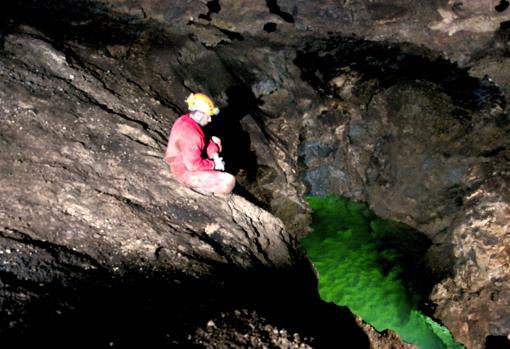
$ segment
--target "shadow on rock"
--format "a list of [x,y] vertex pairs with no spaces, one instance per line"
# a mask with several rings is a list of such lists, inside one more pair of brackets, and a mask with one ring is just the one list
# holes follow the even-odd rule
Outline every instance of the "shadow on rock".
[[[200,341],[197,329],[208,325],[221,314],[239,313],[239,309],[251,309],[255,311],[245,319],[245,328],[239,328],[238,319],[223,316],[228,328],[237,328],[244,338],[255,338],[258,324],[262,321],[265,328],[285,329],[287,333],[296,333],[302,338],[307,338],[314,349],[338,347],[339,343],[350,343],[357,348],[369,348],[367,336],[355,323],[353,315],[346,309],[322,302],[318,297],[316,279],[310,267],[304,261],[291,270],[277,270],[265,268],[251,270],[241,270],[226,266],[219,267],[216,273],[198,279],[168,270],[152,270],[136,267],[119,274],[98,266],[89,270],[82,270],[79,265],[86,260],[72,252],[51,247],[53,253],[59,254],[63,262],[52,270],[62,271],[62,279],[53,278],[40,271],[38,282],[35,277],[28,281],[22,282],[8,273],[3,273],[1,291],[15,298],[24,297],[18,308],[10,309],[8,323],[2,323],[0,338],[3,348],[26,347],[33,346],[59,348],[125,348],[136,347],[159,348],[175,347],[196,348],[212,347],[219,348],[223,345],[234,348],[238,347],[230,338],[226,342],[212,337],[205,342]],[[272,345],[269,338],[267,344]]]
[[206,135],[217,135],[222,141],[223,148],[222,155],[226,163],[226,171],[235,175],[240,178],[242,183],[239,183],[234,190],[235,193],[262,207],[267,209],[268,205],[261,201],[246,188],[245,184],[255,183],[257,179],[257,173],[259,169],[256,152],[252,148],[252,143],[249,133],[242,128],[241,120],[248,115],[255,113],[260,102],[247,87],[239,85],[230,87],[225,92],[228,98],[228,103],[226,107],[222,108],[219,117],[213,119],[213,122],[205,129]]

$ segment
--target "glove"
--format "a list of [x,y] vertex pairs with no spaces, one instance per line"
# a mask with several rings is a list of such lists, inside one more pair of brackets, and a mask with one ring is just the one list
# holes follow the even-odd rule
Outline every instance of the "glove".
[[225,169],[225,163],[222,158],[223,157],[219,157],[218,153],[215,153],[212,158],[214,162],[214,168],[215,170],[224,171]]

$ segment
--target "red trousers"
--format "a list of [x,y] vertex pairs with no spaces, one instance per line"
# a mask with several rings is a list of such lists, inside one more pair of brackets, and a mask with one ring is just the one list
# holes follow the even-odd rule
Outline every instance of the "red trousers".
[[208,192],[223,194],[231,193],[235,185],[235,177],[229,173],[212,170],[210,171],[188,171],[179,177],[177,179],[186,186]]

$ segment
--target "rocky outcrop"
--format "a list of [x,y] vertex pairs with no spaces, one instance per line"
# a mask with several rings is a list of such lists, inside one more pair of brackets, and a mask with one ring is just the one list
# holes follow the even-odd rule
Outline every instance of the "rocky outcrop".
[[[280,219],[235,193],[228,197],[205,196],[183,187],[172,178],[162,158],[169,127],[181,112],[181,106],[172,102],[185,98],[189,81],[175,69],[189,74],[186,61],[170,64],[162,60],[181,59],[169,42],[150,36],[160,44],[145,42],[143,35],[152,30],[149,25],[130,37],[128,22],[125,35],[104,46],[78,31],[79,38],[69,39],[71,32],[44,26],[37,28],[9,20],[4,28],[0,61],[1,158],[0,251],[0,335],[5,348],[36,345],[58,347],[130,347],[134,345],[156,347],[201,345],[207,347],[262,345],[266,339],[274,348],[305,344],[317,348],[325,348],[338,343],[338,327],[348,329],[343,338],[363,348],[370,342],[347,309],[340,314],[319,300],[313,270]],[[242,338],[206,333],[200,329],[225,314],[231,314],[234,308],[244,309]],[[179,35],[162,36],[172,41],[189,55],[208,52],[198,44],[189,48],[190,41]],[[251,118],[246,124],[258,133],[262,147],[267,136]],[[238,313],[220,323],[227,329],[236,327]],[[240,193],[256,201],[256,197],[241,188]],[[176,81],[175,88],[167,89],[169,81]],[[122,40],[133,40],[130,47]],[[271,162],[271,151],[264,160]],[[284,333],[299,334],[288,338]]]
[[483,340],[489,332],[492,337],[502,339],[493,347],[503,346],[508,334],[508,324],[510,317],[508,305],[510,283],[508,277],[510,271],[509,230],[510,202],[508,184],[508,176],[506,181],[501,178],[499,172],[497,178],[490,179],[467,197],[464,208],[456,217],[451,226],[453,245],[452,250],[455,274],[447,278],[435,287],[431,299],[439,305],[436,312],[448,327],[459,329],[457,335],[468,347],[482,347],[486,344]]
[[406,343],[399,338],[393,331],[387,330],[382,333],[378,332],[372,327],[364,322],[358,317],[356,317],[356,321],[364,330],[367,334],[370,339],[371,345],[371,349],[387,348],[402,349],[418,349],[417,345]]
[[507,332],[508,306],[499,294],[507,292],[509,282],[507,265],[510,257],[505,247],[508,233],[508,172],[509,146],[508,142],[509,122],[506,110],[506,97],[489,79],[481,80],[473,78],[464,70],[425,51],[418,55],[415,48],[393,47],[390,51],[372,42],[340,39],[315,43],[299,54],[297,62],[306,73],[305,77],[329,98],[329,106],[317,111],[305,120],[307,126],[301,137],[300,154],[302,161],[301,171],[311,193],[322,194],[334,192],[368,203],[378,215],[404,222],[424,232],[433,242],[428,259],[436,278],[446,277],[434,288],[432,299],[437,305],[436,316],[447,324],[457,338],[469,348],[483,348],[488,335],[505,337]]
[[[232,310],[209,307],[231,297],[244,310],[248,298],[277,306],[283,315],[288,304],[305,304],[315,296],[311,267],[296,247],[294,236],[305,234],[310,221],[303,194],[337,193],[367,202],[377,214],[409,224],[426,234],[434,242],[428,257],[437,281],[431,296],[437,307],[435,314],[467,348],[481,348],[495,339],[503,339],[510,333],[508,294],[510,286],[508,239],[509,122],[506,101],[509,92],[508,63],[508,2],[481,1],[470,3],[443,0],[421,3],[406,1],[183,1],[14,1],[1,5],[0,100],[1,186],[2,326],[11,333],[45,323],[46,317],[70,330],[69,309],[82,303],[90,318],[95,309],[93,296],[106,295],[100,304],[127,319],[123,304],[134,299],[154,299],[154,303],[132,309],[144,319],[161,303],[161,312],[177,309],[170,325],[154,335],[150,320],[142,331],[156,343],[187,343],[187,335],[202,325],[203,330],[194,340],[240,341],[242,335],[225,339],[236,318],[257,324],[252,339],[281,341],[290,346],[304,343],[282,336],[266,335],[265,322],[294,320],[288,330],[304,319],[294,314],[275,318],[247,310],[221,325],[218,334],[199,321],[214,321],[216,314],[232,314]],[[227,170],[237,175],[238,185],[232,198],[205,197],[180,186],[171,178],[161,158],[170,124],[184,111],[183,101],[189,91],[206,90],[219,102],[223,115],[209,129],[223,139]],[[259,270],[270,270],[273,297],[261,297],[264,280]],[[98,338],[116,343],[109,334],[127,333],[121,326],[137,327],[126,319],[113,331],[104,331]],[[187,306],[180,299],[201,298],[189,289],[211,289],[210,296]],[[231,281],[247,272],[242,287]],[[133,288],[124,298],[116,299],[119,290]],[[143,285],[149,282],[162,292],[147,291]],[[163,293],[176,294],[170,302]],[[312,332],[328,337],[316,327]],[[172,325],[184,330],[170,332]]]
[[[201,195],[183,187],[172,179],[162,157],[165,142],[164,123],[168,125],[178,114],[145,95],[142,87],[125,77],[116,76],[116,87],[108,87],[89,70],[75,61],[71,54],[55,48],[55,43],[28,28],[22,33],[11,33],[4,37],[1,61],[2,161],[0,185],[2,196],[1,208],[2,310],[2,327],[7,337],[25,325],[30,334],[44,318],[64,314],[76,306],[73,291],[84,297],[98,286],[110,297],[109,287],[120,289],[124,284],[143,289],[143,280],[154,275],[167,290],[172,285],[200,280],[211,288],[227,281],[220,276],[228,270],[240,272],[267,268],[275,272],[288,270],[303,260],[280,220],[237,195],[227,198]],[[109,303],[101,298],[99,304]]]

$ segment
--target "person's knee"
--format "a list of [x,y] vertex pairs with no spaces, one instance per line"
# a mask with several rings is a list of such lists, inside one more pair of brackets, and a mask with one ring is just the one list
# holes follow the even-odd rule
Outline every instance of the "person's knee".
[[234,176],[230,174],[226,173],[224,173],[224,184],[222,189],[222,193],[224,193],[228,194],[228,193],[232,192],[233,189],[235,185],[236,181]]
[[236,180],[234,176],[232,175],[231,174],[228,182],[229,191],[232,191],[235,186],[236,182]]

